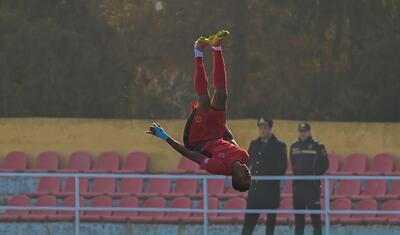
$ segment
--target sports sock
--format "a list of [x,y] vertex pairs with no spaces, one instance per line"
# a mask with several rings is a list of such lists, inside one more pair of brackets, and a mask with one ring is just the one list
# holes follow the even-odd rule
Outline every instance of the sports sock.
[[226,73],[224,60],[222,52],[220,45],[219,47],[213,47],[213,84],[215,89],[222,89],[227,87],[227,78]]
[[208,91],[208,81],[206,73],[203,62],[203,58],[201,57],[195,57],[195,80],[194,78],[195,88],[196,92],[199,96],[207,93]]

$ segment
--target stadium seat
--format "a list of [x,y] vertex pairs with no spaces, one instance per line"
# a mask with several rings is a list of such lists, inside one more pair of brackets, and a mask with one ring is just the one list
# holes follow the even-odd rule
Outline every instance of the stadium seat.
[[[31,210],[30,214],[24,217],[21,217],[22,220],[37,221],[42,221],[52,219],[56,214],[57,210]],[[39,207],[56,207],[57,205],[57,201],[55,197],[51,195],[44,195],[46,196],[41,196],[37,199],[36,206]]]
[[360,180],[340,180],[339,182],[339,186],[335,191],[332,197],[333,199],[338,198],[342,198],[358,196],[360,193],[360,184],[361,184]]
[[27,170],[27,171],[34,172],[54,172],[58,170],[59,166],[59,162],[60,154],[56,152],[52,151],[47,151],[39,154],[36,160],[36,163],[32,169]]
[[119,163],[120,155],[116,152],[111,151],[107,152],[104,152],[100,154],[92,170],[88,170],[85,172],[93,173],[97,173],[110,172],[114,171],[119,170]]
[[291,180],[285,180],[285,185],[283,191],[281,193],[281,197],[284,198],[291,198],[293,195],[293,181]]
[[132,152],[127,155],[127,156],[121,170],[115,170],[112,172],[117,173],[142,173],[147,172],[148,162],[149,157],[146,153],[142,152]]
[[240,197],[247,198],[247,193],[249,192],[241,192],[237,191],[230,185],[227,190],[224,193],[215,195],[220,199],[227,199],[236,197]]
[[[54,193],[55,196],[60,197],[66,197],[71,196],[75,194],[75,178],[73,177],[68,177],[66,180],[65,186],[65,190],[63,191]],[[79,191],[80,195],[87,193],[88,185],[88,178],[79,178]]]
[[386,195],[380,196],[377,197],[378,200],[390,200],[399,199],[400,197],[400,180],[393,180],[392,182],[392,186],[391,188]]
[[54,195],[60,192],[61,188],[61,178],[59,177],[43,177],[41,178],[40,178],[36,192],[28,193],[27,195],[32,197],[36,197],[46,195]]
[[[293,213],[278,213],[277,218],[277,223],[284,224],[286,224],[294,221],[294,217]],[[286,198],[282,200],[281,199],[279,210],[293,210],[293,205],[292,198]]]
[[[341,223],[345,223],[358,224],[364,222],[366,221],[364,220],[370,220],[374,219],[376,215],[374,214],[353,214],[349,217],[351,218],[346,218],[340,219]],[[377,210],[378,208],[378,204],[376,200],[371,198],[366,198],[368,199],[364,199],[359,202],[358,205],[355,210]]]
[[[173,223],[182,222],[184,218],[186,218],[190,216],[190,212],[189,211],[187,212],[167,212],[163,218],[160,218],[159,217],[158,222],[169,223]],[[179,208],[190,209],[192,205],[192,204],[191,200],[187,197],[179,197],[172,200],[170,208]]]
[[327,174],[335,174],[339,171],[340,165],[340,161],[341,157],[338,155],[334,153],[330,153],[328,156],[329,160],[329,167],[327,171]]
[[369,169],[367,173],[367,174],[372,175],[382,175],[386,174],[389,175],[393,173],[394,165],[394,157],[392,154],[386,153],[380,153],[375,156]]
[[90,192],[82,193],[85,196],[89,197],[93,197],[103,195],[111,195],[115,193],[116,184],[116,180],[113,178],[95,178],[93,184],[92,190]]
[[76,151],[71,154],[68,161],[67,166],[63,169],[58,170],[58,172],[62,172],[66,173],[71,172],[84,172],[90,169],[91,167],[91,162],[92,156],[89,152],[83,151]]
[[[331,205],[331,210],[351,210],[352,208],[352,201],[346,198],[338,198],[333,201]],[[337,223],[343,220],[350,218],[350,214],[331,214],[330,217],[331,222],[333,223]]]
[[[199,223],[203,222],[203,212],[193,212],[190,217],[184,218],[183,221],[189,223]],[[215,210],[219,208],[219,203],[217,198],[215,197],[208,197],[208,209]],[[198,203],[196,207],[196,209],[203,209],[204,207],[204,201],[202,198]],[[218,213],[208,213],[208,218],[211,219],[217,217]]]
[[0,167],[0,172],[17,172],[24,171],[27,169],[28,161],[28,155],[24,152],[19,151],[15,151],[7,154],[3,162],[3,164],[1,168]]
[[368,180],[365,188],[361,193],[360,195],[357,195],[351,196],[352,201],[353,200],[358,200],[368,198],[376,198],[384,196],[386,193],[386,180]]
[[[152,222],[155,220],[161,219],[165,214],[165,212],[161,211],[141,211],[143,212],[139,212],[139,216],[135,219],[138,222]],[[146,199],[144,203],[144,208],[165,208],[166,204],[166,202],[164,198],[160,197],[151,197],[147,199]]]
[[[104,217],[104,220],[112,222],[123,222],[127,221],[134,220],[138,217],[139,212],[137,211],[114,211],[111,216],[108,216]],[[130,196],[126,197],[123,197],[119,202],[119,208],[138,208],[139,206],[139,200],[135,197]]]
[[[400,214],[398,213],[396,214],[377,214],[375,218],[368,219],[365,219],[365,222],[370,223],[381,223],[386,224],[390,222],[391,221],[395,221],[400,219]],[[384,203],[382,209],[380,209],[384,211],[391,210],[400,211],[400,200],[389,200]]]
[[[213,196],[213,197],[218,195],[223,194],[223,193],[225,189],[225,179],[207,179],[207,190],[208,196]],[[197,198],[202,198],[203,196],[203,186],[200,188],[198,193],[193,193],[189,194],[190,197]]]
[[352,153],[354,154],[350,154],[346,159],[340,172],[337,172],[337,174],[347,175],[352,174],[361,174],[365,173],[367,166],[367,155],[363,153]]
[[[217,217],[211,219],[212,222],[221,223],[222,223],[243,222],[244,218],[244,213],[242,212],[233,212],[229,213],[219,213]],[[246,209],[246,201],[245,199],[241,197],[236,197],[238,198],[232,198],[228,199],[225,203],[224,209],[229,210],[242,210]]]
[[[0,215],[0,221],[15,221],[21,219],[21,217],[27,217],[25,216],[29,215],[29,210],[6,210],[5,213]],[[16,195],[18,196],[14,196],[10,199],[8,201],[7,205],[12,206],[22,206],[26,207],[30,206],[30,200],[28,196],[24,195]]]
[[[111,214],[111,210],[106,210],[108,211],[88,211],[82,216],[82,220],[85,221],[97,221],[101,220],[106,217],[107,219]],[[108,196],[98,196],[92,199],[91,207],[98,207],[111,208],[112,206],[112,198]]]
[[165,179],[155,178],[149,180],[149,185],[146,192],[141,193],[137,196],[142,197],[150,197],[161,196],[159,195],[170,193],[171,187],[171,179]]
[[182,156],[178,164],[177,169],[167,172],[170,173],[174,174],[193,173],[205,173],[204,170],[202,170],[200,169],[198,164],[187,158]]
[[292,175],[293,174],[293,170],[291,162],[289,161],[287,164],[287,169],[285,173],[287,175]]
[[177,179],[176,182],[173,192],[169,193],[163,193],[162,196],[166,198],[170,198],[187,196],[197,193],[198,185],[198,180],[196,179]]
[[119,189],[119,191],[111,194],[111,196],[116,197],[122,197],[139,195],[139,194],[143,193],[143,189],[144,181],[142,178],[123,178],[121,181]]
[[[75,217],[75,211],[58,211],[58,214],[50,219],[52,220],[61,221],[70,221],[74,219]],[[70,196],[65,199],[63,205],[65,207],[75,207],[75,196]],[[85,205],[85,201],[83,197],[80,197],[79,201],[80,207],[86,206]],[[83,216],[84,212],[80,211],[80,216]]]
[[[321,198],[324,198],[325,196],[325,180],[321,180]],[[333,180],[329,180],[329,195],[332,196],[333,192],[334,185],[334,181]]]

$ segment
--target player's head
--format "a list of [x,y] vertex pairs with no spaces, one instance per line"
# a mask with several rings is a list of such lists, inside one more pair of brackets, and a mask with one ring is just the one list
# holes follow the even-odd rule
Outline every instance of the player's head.
[[298,127],[299,137],[299,139],[303,141],[307,139],[311,136],[311,127],[309,123],[300,123]]
[[232,180],[232,187],[236,190],[242,192],[248,191],[250,187],[251,183],[251,175],[250,171],[246,165],[239,162],[240,161],[236,161],[233,163]]

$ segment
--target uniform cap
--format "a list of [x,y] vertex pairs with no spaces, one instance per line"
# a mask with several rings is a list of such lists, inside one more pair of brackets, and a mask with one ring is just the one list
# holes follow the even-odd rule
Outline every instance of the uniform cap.
[[260,118],[257,122],[257,126],[259,126],[263,124],[264,124],[270,127],[271,129],[273,125],[273,120],[264,118]]
[[298,127],[298,131],[310,131],[311,129],[311,127],[309,123],[300,123]]

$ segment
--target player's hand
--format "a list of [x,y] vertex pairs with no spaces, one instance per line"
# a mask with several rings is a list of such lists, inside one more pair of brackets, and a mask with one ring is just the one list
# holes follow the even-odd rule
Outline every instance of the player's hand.
[[166,140],[170,137],[168,135],[158,123],[154,123],[150,126],[149,131],[146,131],[147,134],[151,134],[164,140]]

